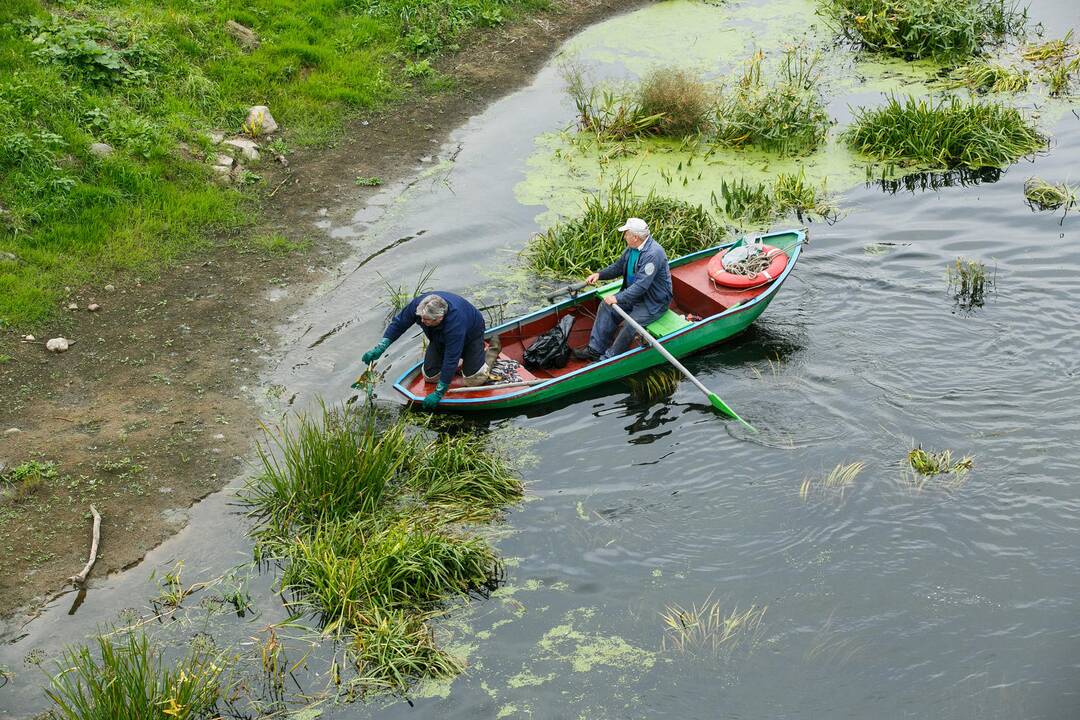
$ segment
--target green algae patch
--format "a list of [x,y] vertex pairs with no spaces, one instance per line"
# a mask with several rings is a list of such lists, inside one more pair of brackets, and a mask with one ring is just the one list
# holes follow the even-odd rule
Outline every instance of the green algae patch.
[[542,675],[536,674],[527,670],[526,669],[508,679],[507,684],[510,688],[534,687],[542,685],[555,679],[556,675],[553,673]]
[[629,670],[643,672],[652,668],[656,661],[654,653],[633,646],[621,637],[584,633],[575,629],[571,623],[554,627],[546,633],[539,643],[539,647],[548,658],[561,660],[569,663],[574,672],[583,673],[591,672],[596,666],[603,666],[625,671]]

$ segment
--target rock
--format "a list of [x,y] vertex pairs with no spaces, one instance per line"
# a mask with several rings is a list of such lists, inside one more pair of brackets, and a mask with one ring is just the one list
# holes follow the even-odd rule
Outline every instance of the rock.
[[234,159],[231,155],[225,154],[217,154],[215,160],[215,166],[219,168],[225,168],[227,172],[234,164]]
[[89,147],[89,152],[98,157],[106,157],[112,154],[114,150],[111,146],[105,143],[92,143]]
[[74,302],[67,304],[67,310],[70,311],[77,311],[79,308],[78,304]]
[[10,436],[18,434],[22,432],[20,428],[16,427],[11,427],[4,431],[4,436]]
[[206,138],[214,145],[220,145],[224,139],[225,135],[223,132],[215,131],[211,131],[205,134]]
[[0,252],[0,260],[3,260],[13,262],[19,262],[19,257],[13,253],[4,251],[6,252]]
[[244,125],[245,132],[255,136],[272,134],[278,130],[278,125],[272,116],[268,107],[263,105],[257,105],[250,108],[246,119]]
[[96,303],[92,303],[87,306],[87,310],[90,312],[96,312],[100,309],[100,305]]
[[239,23],[229,19],[225,24],[226,31],[232,36],[247,50],[253,50],[259,48],[260,42],[257,34],[251,29]]
[[111,284],[107,284],[104,288],[105,291],[110,293],[115,291],[115,286]]
[[29,342],[33,342],[37,339],[32,334],[28,334],[23,337],[23,341]]
[[289,163],[288,159],[283,155],[275,153],[274,160],[280,164],[284,167],[288,167]]
[[244,158],[250,161],[257,161],[259,158],[258,145],[255,141],[248,138],[238,137],[225,140],[224,144],[236,149]]
[[65,338],[59,337],[48,340],[46,344],[46,349],[52,352],[59,353],[67,351],[70,346],[70,342]]

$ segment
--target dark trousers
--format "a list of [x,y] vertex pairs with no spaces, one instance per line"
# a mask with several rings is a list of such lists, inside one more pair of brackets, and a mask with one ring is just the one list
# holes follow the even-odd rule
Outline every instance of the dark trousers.
[[[592,328],[588,345],[594,351],[606,359],[622,353],[628,349],[636,331],[623,322],[622,318],[610,307],[605,302],[601,304]],[[630,310],[628,315],[644,328],[665,313],[667,308],[658,313],[648,314],[643,303]]]
[[[462,363],[461,372],[466,377],[473,375],[479,371],[485,362],[485,344],[482,336],[472,340],[466,340],[464,345],[461,359]],[[423,373],[426,380],[433,381],[438,380],[444,361],[444,344],[440,341],[433,341],[428,343],[423,364]]]

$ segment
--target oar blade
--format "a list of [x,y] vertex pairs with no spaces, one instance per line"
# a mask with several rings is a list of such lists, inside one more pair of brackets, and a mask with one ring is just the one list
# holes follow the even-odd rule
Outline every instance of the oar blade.
[[753,432],[757,433],[756,429],[743,419],[714,392],[709,392],[708,397],[712,406],[724,414],[736,420],[741,424]]

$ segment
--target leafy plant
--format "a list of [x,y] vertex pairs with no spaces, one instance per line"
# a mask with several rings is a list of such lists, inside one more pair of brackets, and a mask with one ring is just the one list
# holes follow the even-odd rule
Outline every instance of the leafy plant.
[[1044,148],[1047,141],[1018,110],[998,102],[976,101],[966,103],[952,96],[937,100],[909,97],[902,102],[891,96],[883,107],[872,109],[857,109],[854,114],[854,121],[845,135],[848,144],[854,149],[885,163],[901,166],[919,165],[928,168],[953,168],[959,166],[970,168],[1001,167]]
[[785,51],[775,78],[770,80],[763,72],[764,53],[756,51],[731,87],[721,91],[715,114],[715,143],[729,147],[755,146],[765,150],[783,153],[803,153],[813,151],[825,138],[830,122],[819,88],[821,79],[820,56],[797,46]]
[[411,79],[417,79],[427,77],[432,75],[435,70],[428,59],[423,59],[415,62],[407,62],[404,69],[405,76]]
[[1027,20],[1027,10],[1018,10],[1011,0],[820,0],[821,12],[837,32],[863,49],[908,59],[932,58],[944,62],[961,61],[980,53],[987,44],[1022,32]]
[[971,311],[984,305],[986,290],[994,288],[994,280],[988,276],[986,266],[978,261],[958,257],[955,262],[947,267],[947,276],[948,284],[953,293],[953,298],[958,308],[965,311]]
[[139,718],[143,720],[197,720],[212,711],[220,698],[222,669],[216,656],[196,650],[180,661],[166,664],[142,632],[126,632],[116,639],[104,636],[96,637],[97,658],[87,646],[65,650],[45,694],[54,702],[52,713],[63,720],[114,720],[118,718]]
[[1028,71],[1007,67],[991,61],[979,60],[959,67],[952,72],[953,86],[965,86],[977,91],[994,93],[1003,92],[1016,93],[1024,90],[1029,86],[1030,78]]

